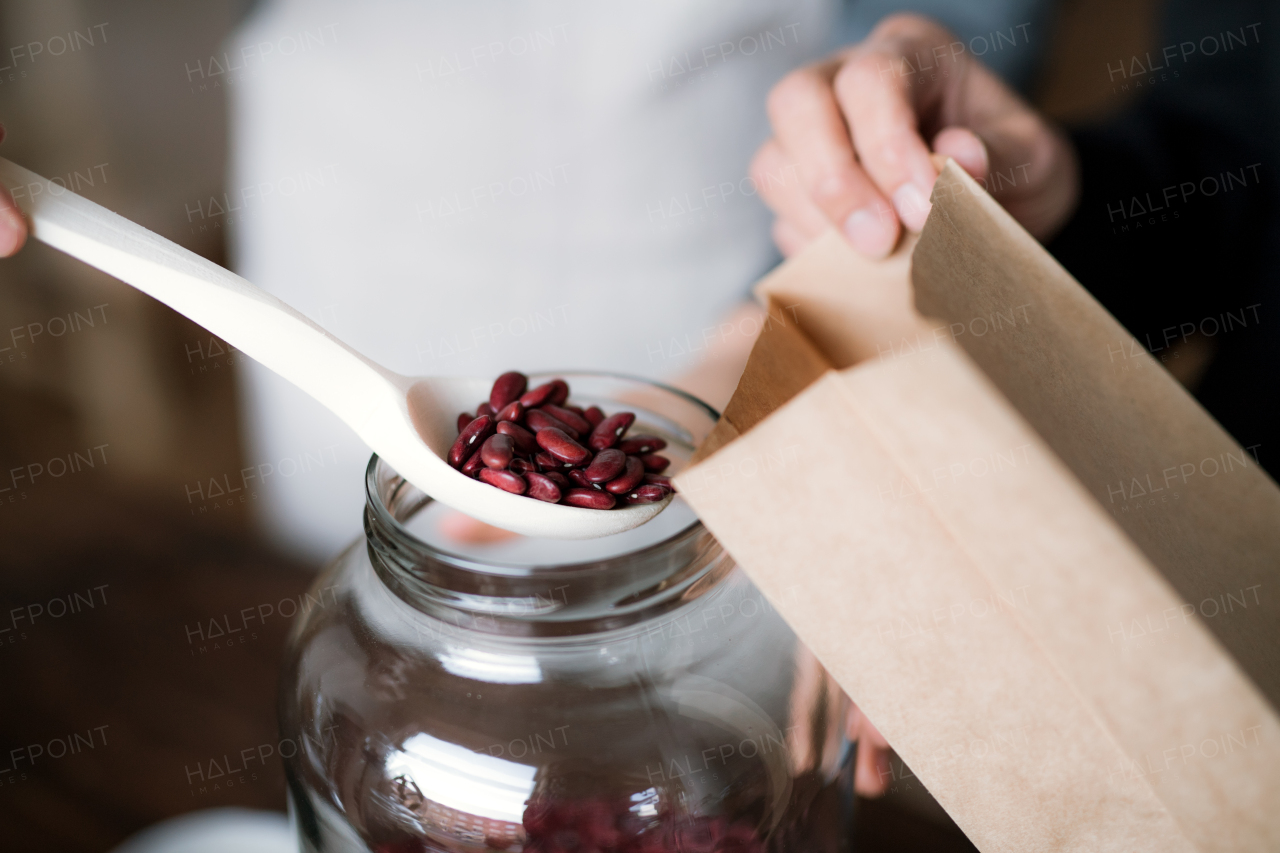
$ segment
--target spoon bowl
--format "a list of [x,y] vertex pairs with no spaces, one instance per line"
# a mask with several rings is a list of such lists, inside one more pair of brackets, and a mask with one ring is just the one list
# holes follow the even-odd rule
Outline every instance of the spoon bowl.
[[299,387],[347,423],[369,447],[410,482],[437,500],[482,521],[524,535],[568,539],[589,539],[613,534],[641,525],[666,508],[672,496],[659,502],[599,510],[552,504],[503,491],[464,475],[445,460],[457,433],[456,416],[488,398],[492,378],[408,377],[389,370],[354,350],[292,307],[231,272],[102,207],[1,157],[0,179],[10,190],[23,187],[16,200],[29,222],[32,236],[156,298]]
[[404,379],[408,384],[403,393],[404,417],[412,425],[418,444],[425,445],[429,452],[416,451],[397,458],[379,449],[371,437],[364,440],[401,475],[433,498],[484,522],[525,535],[567,539],[586,539],[615,534],[643,524],[667,507],[672,495],[659,502],[599,510],[553,504],[506,492],[461,474],[448,465],[446,456],[457,435],[456,413],[473,410],[479,401],[487,399],[492,379],[419,377]]

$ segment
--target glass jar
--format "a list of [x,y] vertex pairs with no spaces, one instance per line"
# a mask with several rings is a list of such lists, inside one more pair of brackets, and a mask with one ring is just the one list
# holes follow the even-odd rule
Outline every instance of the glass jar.
[[[320,604],[299,619],[290,641],[280,694],[281,734],[299,748],[285,760],[291,813],[303,851],[614,853],[756,853],[833,853],[852,849],[854,744],[845,736],[846,696],[678,496],[654,521],[626,533],[581,543],[520,537],[465,545],[445,537],[440,522],[452,512],[400,478],[374,456],[366,473],[365,535],[320,576],[310,595]],[[638,413],[632,432],[663,435],[676,468],[714,424],[716,413],[679,391],[614,375],[566,375],[576,403]]]

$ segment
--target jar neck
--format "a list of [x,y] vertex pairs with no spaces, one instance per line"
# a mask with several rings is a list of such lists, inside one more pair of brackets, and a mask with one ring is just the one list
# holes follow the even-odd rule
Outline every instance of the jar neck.
[[635,551],[588,562],[527,566],[489,563],[449,553],[411,534],[400,522],[426,510],[433,499],[407,482],[374,456],[367,469],[365,527],[369,558],[379,579],[394,595],[418,611],[461,628],[499,635],[563,637],[611,631],[655,618],[705,594],[725,577],[735,565],[714,537],[696,520],[675,535]]

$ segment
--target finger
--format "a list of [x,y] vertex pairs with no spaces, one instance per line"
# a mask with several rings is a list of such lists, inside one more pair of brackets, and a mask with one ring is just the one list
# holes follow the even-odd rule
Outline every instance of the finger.
[[986,146],[972,130],[960,127],[949,127],[938,133],[934,138],[933,149],[936,154],[952,158],[974,179],[984,183],[990,171],[990,161]]
[[823,212],[815,206],[800,182],[794,161],[790,162],[776,140],[771,139],[760,148],[751,164],[750,173],[757,189],[765,202],[781,221],[785,221],[807,242],[829,228],[830,224]]
[[856,793],[864,797],[875,798],[883,795],[892,779],[892,772],[889,749],[872,744],[866,740],[859,740],[855,768],[854,786]]
[[[27,235],[27,226],[24,217],[6,188],[0,185],[0,257],[7,257],[12,255],[20,249],[24,243]],[[4,140],[5,132],[3,126],[0,126],[0,142]]]
[[882,796],[893,778],[891,762],[891,751],[885,739],[856,705],[851,705],[845,719],[846,736],[857,743],[854,786],[856,792],[862,796],[872,798]]
[[456,511],[451,511],[440,520],[439,530],[444,536],[457,542],[468,544],[491,544],[507,540],[518,535],[504,529],[495,527]]
[[8,257],[16,253],[24,244],[27,234],[27,226],[21,212],[6,189],[0,185],[0,257]]
[[974,119],[973,130],[981,139],[989,152],[990,166],[986,188],[1032,235],[1042,239],[1055,230],[1074,206],[1079,189],[1076,158],[1070,144],[1064,135],[1051,127],[997,80],[974,73],[974,83],[994,92],[993,107]]
[[881,193],[890,199],[899,218],[911,230],[920,231],[930,209],[929,196],[937,174],[930,160],[928,147],[920,136],[916,105],[909,91],[911,80],[895,70],[895,56],[890,52],[868,51],[850,56],[834,79],[835,96],[848,123],[859,162]]
[[1078,204],[1080,192],[1079,165],[1074,149],[1065,135],[1056,131],[1048,131],[1023,162],[1000,172],[1011,179],[1012,186],[1007,193],[998,191],[994,194],[1000,202],[1027,230],[1031,235],[1042,241],[1048,239],[1064,224]]
[[777,219],[772,227],[772,234],[774,241],[784,258],[789,258],[799,253],[812,241],[813,237],[805,235],[787,220]]
[[852,741],[858,741],[862,715],[856,704],[850,703],[845,715],[845,733],[847,738]]
[[856,162],[852,142],[831,86],[836,61],[799,70],[787,76],[771,91],[768,101],[769,115],[780,145],[799,165],[800,178],[813,203],[831,224],[842,230],[858,251],[871,257],[882,257],[892,250],[900,233],[896,217],[886,215],[891,209],[888,202]]
[[[946,127],[934,142],[940,146],[946,133],[946,145],[965,145],[950,131],[962,123],[985,147],[988,163],[984,186],[1033,236],[1043,239],[1055,231],[1074,208],[1079,189],[1076,158],[1069,142],[1063,134],[1052,127],[997,77],[979,63],[971,63],[955,78],[960,89],[953,97],[942,99],[950,104],[939,123]],[[957,161],[968,170],[968,166],[957,156]]]

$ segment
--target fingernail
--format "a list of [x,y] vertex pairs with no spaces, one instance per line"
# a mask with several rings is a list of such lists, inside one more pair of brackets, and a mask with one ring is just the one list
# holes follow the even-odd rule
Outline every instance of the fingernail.
[[927,194],[914,184],[908,182],[899,187],[893,194],[893,203],[896,211],[905,225],[912,230],[917,232],[922,229],[931,207]]
[[[854,211],[845,219],[844,232],[849,241],[858,252],[871,259],[879,259],[888,255],[896,242],[896,234],[892,222],[883,217],[872,206]],[[884,212],[887,216],[892,214],[886,208]]]

